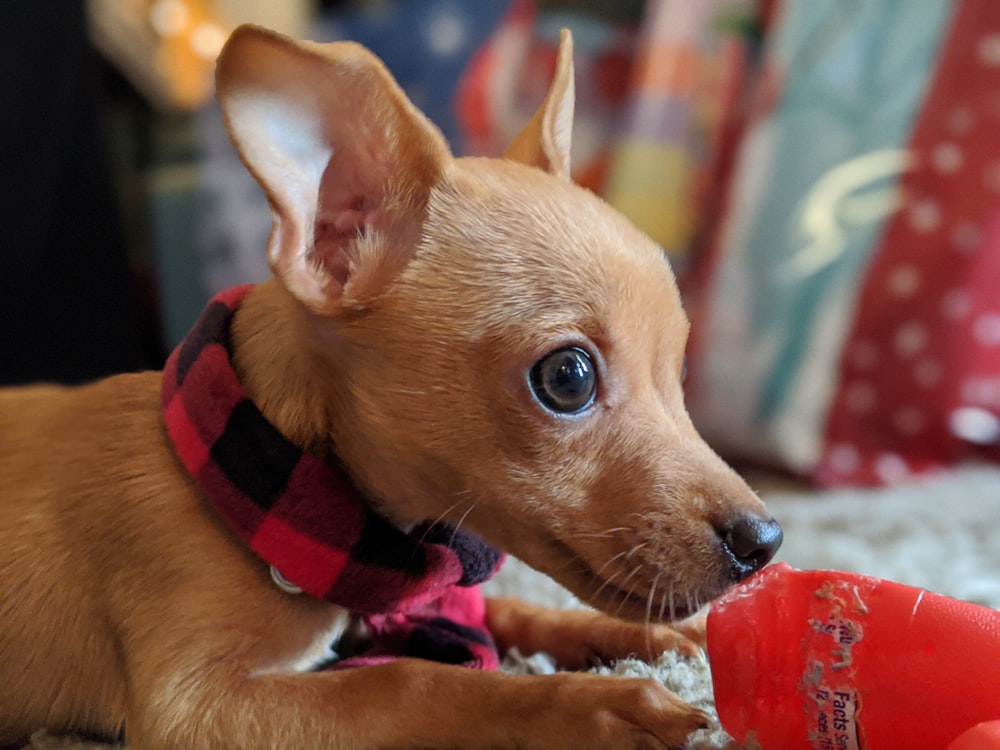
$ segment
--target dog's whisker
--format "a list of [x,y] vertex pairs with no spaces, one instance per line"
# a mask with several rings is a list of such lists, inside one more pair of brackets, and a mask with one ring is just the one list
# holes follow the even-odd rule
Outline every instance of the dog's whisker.
[[595,572],[596,577],[601,578],[604,571],[610,565],[628,555],[628,550],[620,552],[610,558],[602,565],[600,569]]
[[655,595],[656,588],[661,575],[658,571],[652,582],[649,593],[647,597],[645,639],[646,637],[647,658],[653,659],[655,656],[652,652],[652,639],[651,635],[652,623],[652,605]]
[[613,615],[620,618],[622,610],[627,600],[627,596],[626,598],[622,598],[617,607]]
[[661,594],[660,605],[658,615],[658,621],[662,623],[667,602],[667,596],[666,592]]
[[626,594],[622,598],[616,611],[616,616],[620,616],[623,609],[627,601],[635,596],[635,585],[630,585],[626,590],[625,585],[644,567],[640,562],[617,586]]
[[[627,583],[643,568],[643,564],[641,563],[634,567],[632,571],[618,586],[623,587]],[[630,589],[629,593],[633,593],[631,589]]]
[[425,542],[427,536],[433,528],[442,522],[447,515],[460,505],[464,500],[460,498],[437,516],[432,522],[428,523],[419,540],[420,543]]
[[474,501],[462,515],[454,526],[450,544],[453,544],[460,528],[474,508],[478,505]]
[[621,569],[616,573],[615,573],[609,577],[605,578],[602,583],[592,595],[592,599],[596,599],[604,589],[606,587],[612,584],[617,577],[624,571]]
[[648,545],[646,542],[643,542],[631,548],[626,555],[626,559],[630,559]]
[[[458,499],[439,514],[433,521],[431,525],[435,525],[441,523],[447,515],[453,511],[465,501],[465,497],[459,497]],[[467,493],[464,492],[459,494],[465,495]]]
[[616,533],[628,532],[634,530],[628,527],[615,527],[601,532],[581,533],[576,535],[581,538],[607,538]]

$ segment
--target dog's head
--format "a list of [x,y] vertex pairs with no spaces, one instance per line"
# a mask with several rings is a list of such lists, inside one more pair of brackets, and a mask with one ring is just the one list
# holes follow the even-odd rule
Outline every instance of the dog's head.
[[268,256],[275,275],[302,306],[302,341],[327,379],[314,386],[331,405],[328,431],[343,462],[380,510],[401,523],[440,517],[459,521],[563,583],[587,602],[627,617],[683,616],[768,561],[780,541],[780,531],[751,490],[699,437],[684,408],[681,380],[688,325],[670,267],[660,248],[600,199],[569,181],[569,158],[573,95],[571,43],[564,32],[555,79],[545,102],[502,159],[454,159],[439,131],[410,103],[379,61],[357,44],[300,44],[259,29],[244,27],[235,33],[219,60],[218,91],[230,132],[246,164],[267,192],[275,218]]

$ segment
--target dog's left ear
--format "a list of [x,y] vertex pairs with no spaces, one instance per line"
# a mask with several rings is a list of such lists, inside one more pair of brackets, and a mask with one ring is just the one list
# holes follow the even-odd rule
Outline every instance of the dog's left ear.
[[572,124],[575,98],[572,37],[569,29],[562,29],[555,73],[547,96],[531,120],[514,139],[504,154],[505,158],[538,167],[564,179],[570,179],[570,155],[572,135]]
[[268,252],[271,269],[289,291],[314,312],[331,316],[348,309],[362,309],[390,283],[411,258],[420,238],[430,192],[452,160],[443,135],[413,106],[380,61],[361,46],[347,41],[328,44],[301,43],[258,27],[242,26],[234,32],[221,53],[216,70],[217,94],[228,130],[245,164],[264,189],[272,208],[273,224]]

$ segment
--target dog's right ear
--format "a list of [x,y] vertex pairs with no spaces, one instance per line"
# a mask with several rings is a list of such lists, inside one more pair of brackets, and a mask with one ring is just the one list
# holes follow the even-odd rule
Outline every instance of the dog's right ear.
[[575,96],[572,35],[568,29],[562,29],[554,76],[546,97],[531,120],[513,140],[504,153],[505,158],[540,168],[564,179],[570,180],[570,156]]
[[380,61],[363,47],[347,41],[327,44],[302,43],[254,26],[242,26],[234,32],[221,53],[217,68],[217,94],[230,135],[247,167],[265,190],[274,216],[268,252],[271,269],[297,298],[319,315],[334,315],[346,308],[363,308],[407,264],[419,239],[429,192],[452,157],[443,136],[410,102]]

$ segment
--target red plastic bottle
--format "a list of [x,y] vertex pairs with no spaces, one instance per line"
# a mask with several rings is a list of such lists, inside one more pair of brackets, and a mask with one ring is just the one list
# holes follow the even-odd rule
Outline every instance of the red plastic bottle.
[[742,744],[767,750],[896,750],[909,747],[942,750],[965,731],[979,723],[1000,718],[1000,612],[881,579],[834,571],[799,571],[781,563],[767,568],[714,603],[708,617],[707,636],[717,709],[723,728]]
[[949,745],[947,750],[997,750],[1000,746],[1000,720],[979,724],[965,732]]

